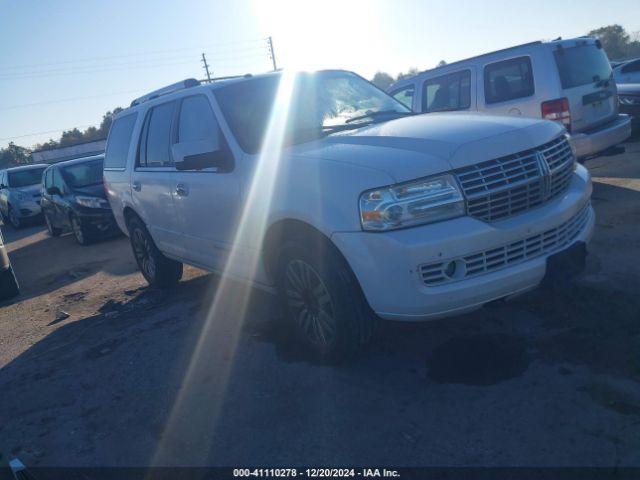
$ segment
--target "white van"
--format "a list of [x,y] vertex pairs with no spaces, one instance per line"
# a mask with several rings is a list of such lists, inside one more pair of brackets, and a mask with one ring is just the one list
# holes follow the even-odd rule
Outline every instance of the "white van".
[[587,37],[545,42],[538,41],[486,54],[433,69],[403,80],[389,87],[388,92],[397,99],[417,112],[480,111],[487,114],[508,115],[550,119],[562,123],[571,135],[573,145],[579,158],[594,155],[620,143],[631,135],[631,125],[628,116],[619,114],[616,87],[609,61],[598,39]]
[[[354,351],[370,337],[375,316],[389,319],[418,321],[455,315],[535,287],[551,269],[566,272],[564,259],[584,260],[585,248],[594,227],[595,215],[590,203],[592,187],[588,171],[576,162],[563,128],[554,122],[535,119],[477,115],[418,115],[353,72],[335,70],[297,74],[275,73],[203,84],[193,79],[141,97],[114,119],[108,138],[104,164],[105,187],[118,225],[130,238],[139,268],[151,286],[170,287],[181,278],[183,262],[278,292],[286,319],[304,342],[324,356],[335,357]],[[236,298],[221,287],[220,298]]]

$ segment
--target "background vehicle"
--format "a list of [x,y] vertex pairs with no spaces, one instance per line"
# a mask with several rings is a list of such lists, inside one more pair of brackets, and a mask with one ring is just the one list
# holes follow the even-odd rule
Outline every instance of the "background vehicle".
[[104,156],[100,155],[66,161],[50,166],[44,173],[42,183],[42,210],[49,233],[53,236],[57,236],[66,230],[71,230],[79,244],[84,245],[103,237],[119,233],[109,204],[104,189],[102,175]]
[[628,117],[619,114],[616,99],[616,87],[608,59],[599,41],[593,37],[530,43],[478,56],[426,71],[392,85],[387,91],[417,112],[480,111],[487,114],[510,115],[549,119],[559,122],[569,131],[578,157],[587,157],[619,144],[630,135],[630,122]]
[[613,67],[613,73],[616,83],[621,84],[636,83],[640,83],[640,59],[634,59],[619,63]]
[[633,128],[636,129],[640,127],[640,83],[631,83],[627,84],[618,84],[618,95],[620,112],[627,114],[631,117]]
[[[167,287],[181,279],[183,262],[277,290],[286,318],[303,342],[325,357],[334,358],[356,351],[371,335],[375,315],[386,319],[421,320],[450,316],[478,308],[486,302],[534,288],[547,273],[547,259],[573,251],[583,255],[594,225],[589,172],[576,162],[563,128],[554,122],[508,117],[469,115],[417,115],[357,75],[346,71],[324,71],[311,74],[270,74],[200,85],[194,80],[176,84],[137,99],[114,119],[108,138],[104,174],[107,191],[118,225],[130,236],[134,255],[145,278],[152,286]],[[280,88],[290,90],[289,100],[276,103]]]
[[0,301],[12,298],[19,294],[19,286],[16,278],[5,247],[1,229],[0,231]]
[[8,219],[11,224],[14,228],[20,228],[24,222],[28,220],[39,219],[41,214],[40,201],[40,186],[42,174],[47,165],[43,164],[32,165],[10,168],[0,172],[0,213],[4,219]]

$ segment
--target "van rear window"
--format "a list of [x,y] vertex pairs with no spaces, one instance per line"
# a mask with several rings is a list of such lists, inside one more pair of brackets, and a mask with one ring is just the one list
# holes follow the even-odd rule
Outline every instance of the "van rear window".
[[568,48],[559,48],[554,51],[555,60],[560,74],[561,84],[563,89],[568,89],[596,82],[610,78],[612,73],[611,67],[605,51],[594,43],[591,43]]

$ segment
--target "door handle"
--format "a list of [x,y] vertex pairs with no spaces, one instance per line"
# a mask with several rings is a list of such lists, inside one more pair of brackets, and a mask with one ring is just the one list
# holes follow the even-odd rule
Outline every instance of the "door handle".
[[175,188],[175,192],[178,196],[183,197],[184,197],[188,196],[189,192],[187,185],[186,185],[182,183],[178,183]]
[[141,182],[137,181],[134,181],[132,184],[132,188],[136,191],[138,192],[141,191],[142,186]]

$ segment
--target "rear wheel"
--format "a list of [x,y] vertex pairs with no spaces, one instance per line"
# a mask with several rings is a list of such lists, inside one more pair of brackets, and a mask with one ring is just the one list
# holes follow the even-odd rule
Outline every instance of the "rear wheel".
[[61,235],[62,231],[62,229],[53,226],[52,222],[46,214],[44,214],[45,224],[46,222],[47,229],[50,235],[54,237]]
[[336,362],[354,355],[370,340],[376,320],[367,303],[352,271],[337,250],[324,239],[306,240],[301,239],[285,244],[280,250],[275,271],[277,289],[286,318],[298,339],[314,351],[322,360]]
[[134,256],[141,272],[151,287],[165,288],[173,286],[181,279],[183,271],[183,267],[182,263],[169,259],[162,254],[157,247],[142,221],[138,217],[134,217],[129,220],[128,225],[129,234]]

